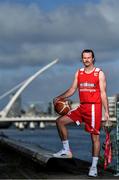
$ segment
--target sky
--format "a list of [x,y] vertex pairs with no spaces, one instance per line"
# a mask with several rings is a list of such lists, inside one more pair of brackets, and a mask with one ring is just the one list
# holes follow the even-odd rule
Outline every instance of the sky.
[[[51,101],[55,97],[68,89],[72,82],[76,71],[82,67],[81,58],[80,56],[83,49],[89,48],[94,50],[96,59],[96,66],[100,67],[105,73],[107,81],[107,95],[112,96],[119,93],[119,82],[118,78],[119,70],[119,16],[118,9],[119,11],[119,1],[115,0],[41,0],[0,0],[0,86],[0,95],[1,95],[18,84],[55,59],[59,57],[59,62],[36,79],[22,94],[23,105],[27,105],[32,102],[47,103]],[[77,92],[72,98],[72,100],[78,101]],[[0,101],[1,105],[5,105],[3,101]],[[4,100],[4,101],[8,102],[8,99]]]

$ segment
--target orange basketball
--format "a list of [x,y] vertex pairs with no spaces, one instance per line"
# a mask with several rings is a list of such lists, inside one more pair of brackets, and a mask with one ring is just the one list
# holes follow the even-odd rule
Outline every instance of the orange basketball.
[[70,104],[68,100],[64,100],[60,99],[61,100],[58,100],[54,106],[55,111],[60,115],[66,115],[69,111],[70,109],[71,111],[71,107]]

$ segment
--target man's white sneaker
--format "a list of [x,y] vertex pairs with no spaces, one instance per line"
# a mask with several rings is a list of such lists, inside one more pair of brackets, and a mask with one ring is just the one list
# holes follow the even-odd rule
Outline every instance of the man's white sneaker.
[[96,177],[98,175],[97,172],[97,167],[90,167],[89,174],[87,175],[94,177]]
[[61,158],[72,158],[72,154],[70,150],[69,151],[62,149],[62,150],[58,152],[53,154],[54,157]]

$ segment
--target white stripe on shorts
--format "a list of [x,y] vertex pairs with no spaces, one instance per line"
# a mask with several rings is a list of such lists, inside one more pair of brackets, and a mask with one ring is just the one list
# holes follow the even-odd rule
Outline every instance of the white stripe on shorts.
[[91,125],[94,129],[95,127],[95,106],[96,105],[92,104],[92,118]]

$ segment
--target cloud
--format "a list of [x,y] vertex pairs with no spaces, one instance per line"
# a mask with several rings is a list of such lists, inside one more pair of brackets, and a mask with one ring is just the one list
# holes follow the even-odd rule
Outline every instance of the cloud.
[[38,5],[33,3],[28,5],[18,4],[2,3],[0,7],[0,63],[2,68],[5,68],[9,66],[14,68],[20,66],[29,66],[38,65],[51,60],[57,57],[59,57],[63,60],[62,63],[69,62],[69,64],[73,63],[74,59],[78,62],[80,57],[80,53],[82,49],[86,48],[90,48],[94,49],[99,60],[105,60],[110,61],[113,57],[113,60],[117,60],[119,56],[118,48],[119,46],[119,37],[118,33],[119,23],[117,20],[119,15],[118,14],[119,1],[105,0],[97,4],[87,3],[89,4],[74,6],[65,6],[60,7],[55,10],[46,12],[47,11],[42,11]]

